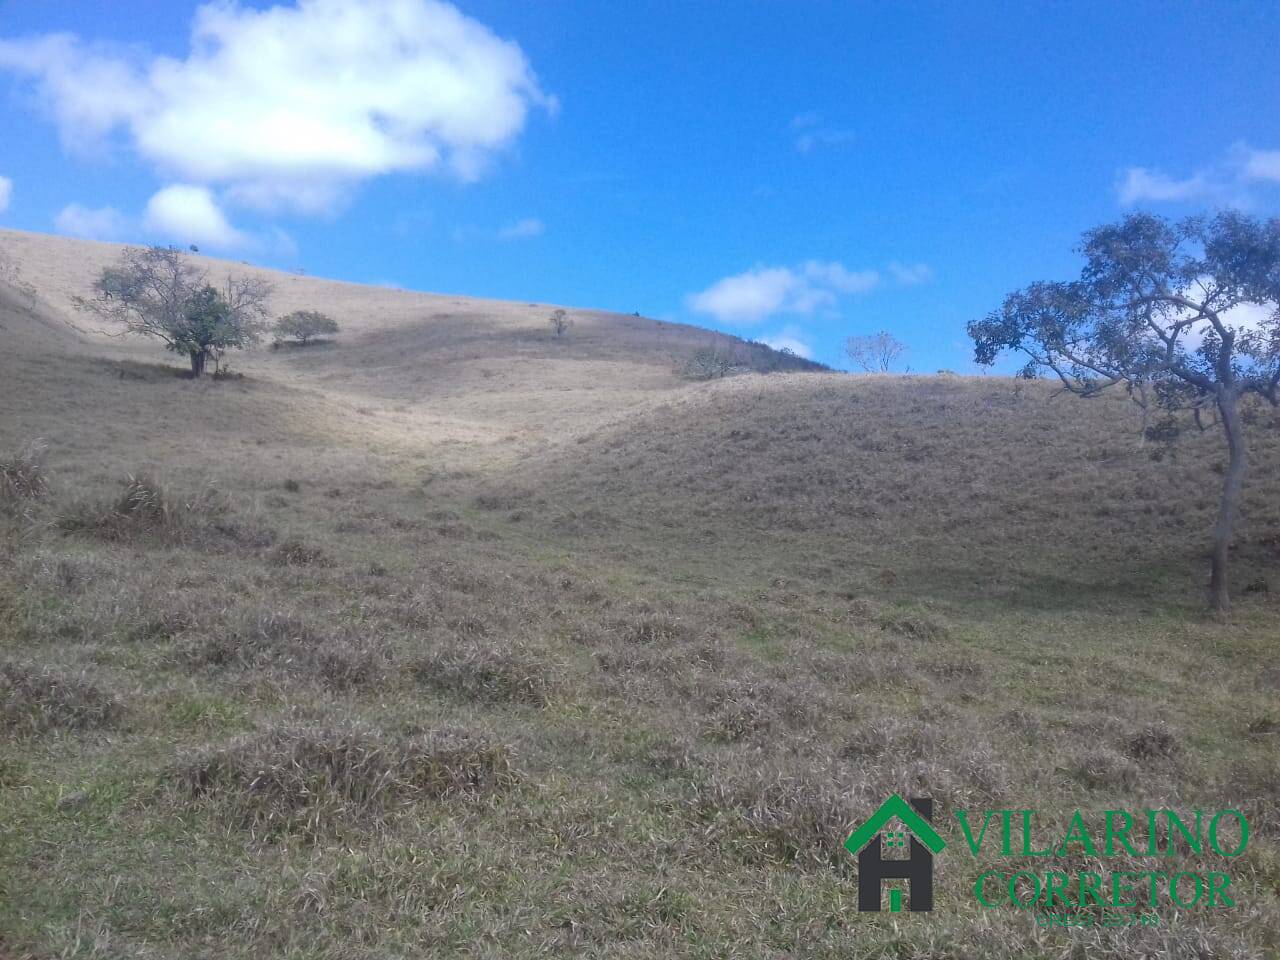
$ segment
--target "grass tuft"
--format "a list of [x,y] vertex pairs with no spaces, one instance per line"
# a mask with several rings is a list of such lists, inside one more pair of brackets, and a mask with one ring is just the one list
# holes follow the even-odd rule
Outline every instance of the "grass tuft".
[[43,667],[13,663],[0,664],[0,716],[5,732],[17,736],[42,733],[52,729],[85,730],[110,726],[117,722],[123,710],[121,702],[84,677],[56,672]]
[[499,644],[474,642],[452,644],[434,651],[411,665],[410,672],[416,680],[431,688],[474,701],[492,703],[506,702],[545,706],[557,684],[544,662],[521,645],[510,643]]
[[48,494],[48,484],[44,466],[44,458],[48,448],[43,440],[37,439],[29,442],[12,454],[0,459],[0,499],[13,501],[34,500],[42,498]]
[[404,805],[420,800],[453,798],[475,800],[512,787],[516,779],[508,747],[466,732],[443,730],[416,737],[390,737],[366,726],[347,725],[318,727],[283,726],[241,738],[224,747],[207,752],[171,770],[179,798],[211,801],[236,825],[264,834],[301,832],[316,836],[337,822],[374,822]]

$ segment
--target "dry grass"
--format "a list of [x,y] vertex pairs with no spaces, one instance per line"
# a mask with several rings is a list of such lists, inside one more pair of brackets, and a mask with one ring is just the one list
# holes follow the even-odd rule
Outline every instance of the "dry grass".
[[389,737],[359,726],[332,727],[283,727],[242,738],[227,746],[211,750],[174,768],[169,782],[180,798],[210,800],[219,812],[247,829],[266,834],[300,831],[312,836],[322,833],[332,822],[378,818],[418,801],[452,798],[477,799],[510,787],[516,781],[508,748],[468,733],[447,730],[416,737]]
[[42,440],[33,440],[25,444],[16,452],[0,460],[0,500],[9,501],[35,500],[43,497],[49,492],[43,464],[48,445]]
[[[1229,621],[1202,615],[1203,538],[1216,494],[1217,438],[1195,433],[1155,460],[1128,406],[1055,397],[1048,386],[997,379],[748,375],[691,384],[677,373],[706,334],[639,318],[572,310],[573,334],[557,344],[546,329],[547,305],[500,304],[279,276],[278,311],[324,307],[344,325],[343,342],[324,349],[265,351],[234,359],[244,381],[179,380],[154,346],[75,336],[63,309],[111,249],[0,231],[42,294],[34,300],[0,293],[0,319],[13,346],[0,354],[1,449],[46,436],[45,494],[0,515],[0,675],[7,735],[0,739],[0,940],[17,956],[374,958],[402,956],[853,957],[1264,957],[1280,955],[1277,599],[1252,583],[1275,581],[1280,554],[1280,429],[1269,410],[1251,415],[1252,470],[1236,564],[1240,596]],[[1166,912],[1156,931],[1041,931],[1024,913],[976,910],[965,861],[942,857],[932,916],[860,917],[843,835],[890,792],[933,796],[941,817],[958,807],[1081,809],[1239,806],[1256,828],[1247,854],[1234,864],[1242,910]]]
[[553,667],[520,645],[507,643],[465,642],[449,644],[420,658],[410,665],[411,674],[422,685],[469,700],[486,703],[518,703],[545,706],[556,688],[557,681]]
[[0,666],[0,719],[7,734],[14,736],[42,733],[54,729],[81,731],[111,726],[117,722],[123,711],[122,703],[118,699],[84,676],[70,674],[28,664],[5,663]]

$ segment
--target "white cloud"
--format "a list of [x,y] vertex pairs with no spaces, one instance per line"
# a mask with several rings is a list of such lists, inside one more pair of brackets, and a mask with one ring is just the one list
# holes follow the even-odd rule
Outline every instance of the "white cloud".
[[1185,178],[1173,177],[1158,169],[1143,167],[1128,168],[1116,186],[1121,205],[1130,206],[1141,203],[1169,203],[1206,201],[1218,206],[1253,207],[1256,202],[1254,194],[1272,184],[1280,184],[1280,150],[1259,150],[1238,142],[1230,148],[1225,157]]
[[182,244],[196,243],[224,249],[242,247],[249,244],[248,238],[229,223],[210,191],[205,187],[183,184],[176,184],[161,189],[148,202],[143,223],[147,230]]
[[5,212],[9,206],[12,194],[12,180],[6,177],[0,176],[0,213]]
[[445,170],[466,181],[479,176],[493,155],[520,134],[530,108],[556,109],[556,100],[543,93],[521,49],[441,0],[299,0],[296,6],[246,7],[234,0],[219,0],[197,9],[188,56],[140,58],[90,45],[67,33],[0,42],[0,67],[32,77],[68,144],[83,147],[123,127],[137,152],[167,176],[191,183],[225,187],[228,200],[260,208],[316,212],[331,207],[353,183],[387,173]]
[[110,206],[89,208],[77,203],[71,203],[64,207],[55,217],[55,229],[60,233],[89,239],[106,240],[119,238],[127,229],[127,223],[121,212]]
[[795,134],[794,145],[799,153],[808,154],[821,147],[836,146],[851,143],[857,138],[852,130],[831,127],[824,124],[821,115],[815,112],[809,112],[796,116],[791,122],[790,127]]
[[545,224],[537,218],[523,218],[500,229],[497,234],[499,239],[505,241],[535,237],[545,233]]
[[812,359],[812,347],[803,333],[798,327],[788,325],[772,336],[761,337],[761,341],[772,348],[780,351],[786,349],[801,357],[808,359]]
[[756,323],[778,314],[810,315],[820,308],[834,306],[840,296],[867,292],[879,284],[880,276],[876,270],[852,271],[835,262],[809,261],[797,267],[757,267],[740,274],[721,279],[703,291],[689,295],[686,299],[687,306],[693,311],[710,315],[724,323]]
[[1280,150],[1264,151],[1242,147],[1242,174],[1245,180],[1280,182]]
[[926,263],[905,264],[895,261],[888,264],[888,271],[896,283],[902,286],[914,286],[929,282],[933,277],[933,269]]
[[1198,199],[1211,193],[1213,188],[1204,175],[1200,174],[1179,181],[1157,170],[1142,167],[1134,167],[1127,170],[1118,188],[1121,205],[1130,206],[1144,201],[1173,202]]

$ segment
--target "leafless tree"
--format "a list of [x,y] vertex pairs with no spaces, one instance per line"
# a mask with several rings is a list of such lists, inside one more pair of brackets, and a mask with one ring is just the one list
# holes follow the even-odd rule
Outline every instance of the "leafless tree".
[[562,338],[569,328],[572,322],[568,317],[566,311],[562,309],[556,309],[552,315],[549,322],[553,330],[554,335],[557,339]]
[[846,340],[845,350],[850,359],[865,372],[889,372],[901,357],[906,353],[908,348],[885,330],[872,335],[852,336]]

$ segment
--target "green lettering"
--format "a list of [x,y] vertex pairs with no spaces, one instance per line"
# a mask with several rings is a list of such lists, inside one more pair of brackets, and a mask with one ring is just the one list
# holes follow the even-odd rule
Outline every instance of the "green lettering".
[[1082,844],[1084,854],[1091,857],[1097,855],[1091,838],[1087,832],[1081,812],[1077,809],[1073,814],[1069,828],[1057,850],[1058,856],[1066,856],[1066,847],[1073,842]]
[[985,811],[985,815],[981,830],[975,842],[971,828],[968,822],[967,811],[963,810],[956,810],[955,814],[960,823],[966,842],[971,852],[976,856],[979,851],[990,821],[993,815],[992,811]]
[[[1249,833],[1248,823],[1242,812],[1235,810],[1224,810],[1215,814],[1210,823],[1209,832],[1210,844],[1215,853],[1225,857],[1235,857],[1243,853],[1247,845]],[[1217,827],[1221,818],[1228,815],[1236,819],[1240,827],[1240,840],[1238,846],[1230,852],[1223,850],[1219,844],[1217,836]]]
[[990,903],[985,898],[983,888],[984,883],[988,878],[1000,876],[997,871],[991,871],[981,874],[975,883],[975,898],[985,907],[992,908],[1000,905],[997,903]]
[[1211,872],[1209,876],[1208,906],[1218,905],[1218,899],[1220,895],[1223,906],[1232,907],[1236,905],[1234,901],[1226,891],[1231,882],[1229,877],[1225,873]]

